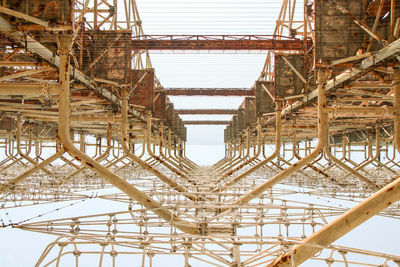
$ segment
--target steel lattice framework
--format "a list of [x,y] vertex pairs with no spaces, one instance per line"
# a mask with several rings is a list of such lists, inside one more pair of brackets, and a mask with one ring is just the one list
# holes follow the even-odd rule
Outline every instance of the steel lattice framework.
[[[400,4],[395,0],[353,1],[307,1],[301,6],[293,0],[283,0],[275,30],[271,35],[145,35],[135,0],[121,1],[94,0],[80,1],[23,0],[21,5],[6,0],[0,8],[0,146],[1,150],[0,179],[1,210],[38,206],[54,203],[111,203],[119,208],[109,212],[43,220],[41,215],[18,222],[2,222],[3,226],[56,236],[39,257],[36,266],[83,265],[86,257],[102,266],[117,266],[128,258],[140,259],[142,266],[152,266],[156,256],[168,255],[183,258],[185,267],[198,261],[211,266],[296,266],[308,260],[329,266],[338,262],[346,265],[383,266],[400,265],[400,256],[336,245],[335,241],[375,215],[399,220],[400,180],[400,75],[399,60]],[[268,50],[264,67],[258,80],[249,88],[164,88],[155,75],[148,50]],[[187,137],[185,124],[225,124],[225,157],[211,166],[199,166],[187,157],[185,144]],[[246,96],[237,110],[183,110],[175,109],[168,95],[197,95]],[[233,114],[231,121],[182,121],[179,114]],[[326,204],[325,199],[345,201],[350,205]],[[294,20],[295,8],[302,10],[303,21]]]

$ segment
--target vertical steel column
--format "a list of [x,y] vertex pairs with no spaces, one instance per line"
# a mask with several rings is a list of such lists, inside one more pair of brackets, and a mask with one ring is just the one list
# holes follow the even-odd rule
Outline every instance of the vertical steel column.
[[127,121],[128,99],[128,93],[126,88],[122,88],[121,91],[122,104],[121,107],[121,143],[124,153],[136,163],[145,169],[151,172],[161,180],[170,186],[175,190],[179,192],[183,193],[183,195],[192,200],[197,200],[197,196],[190,193],[183,187],[176,182],[166,176],[159,171],[149,165],[130,151],[126,144],[127,138]]
[[394,119],[394,144],[398,153],[400,153],[400,101],[400,66],[398,65],[394,67],[394,75],[392,83],[393,84],[392,91],[393,89],[394,105],[395,112]]
[[[400,200],[400,179],[397,179],[348,211],[304,240],[302,244],[294,247],[292,255],[295,255],[294,260],[296,266],[304,262],[311,257],[323,249],[320,247],[314,247],[311,245],[326,246],[332,243],[375,215],[388,207],[392,204]],[[268,267],[287,266],[291,266],[291,253],[285,253],[285,254],[276,259],[273,263],[269,264]]]
[[309,154],[286,169],[285,169],[270,179],[236,201],[235,200],[234,204],[242,204],[247,203],[275,185],[291,174],[299,170],[304,166],[321,154],[323,150],[328,139],[328,112],[326,108],[327,103],[326,98],[326,84],[325,71],[321,69],[318,72],[318,142],[314,150]]
[[147,117],[147,127],[145,137],[146,135],[146,142],[147,150],[150,156],[173,172],[187,180],[189,178],[183,172],[183,170],[179,170],[175,168],[177,168],[177,166],[172,166],[162,159],[156,155],[155,155],[154,151],[151,147],[152,135],[152,118],[151,111],[147,111],[146,115]]
[[[261,129],[261,123],[260,120],[257,124],[257,141],[256,145],[257,149],[254,155],[243,162],[238,166],[236,168],[232,169],[223,175],[220,179],[222,180],[228,177],[234,173],[247,166],[251,163],[260,155],[261,149],[261,138],[262,134]],[[247,134],[247,153],[244,159],[246,159],[249,155],[250,147],[249,149],[250,137],[249,129],[247,129],[248,133]]]
[[131,197],[139,203],[179,229],[187,233],[194,234],[198,232],[195,224],[188,222],[182,220],[150,197],[118,176],[78,149],[72,144],[69,133],[70,129],[70,76],[69,53],[72,39],[71,35],[63,34],[60,37],[60,45],[59,49],[60,57],[59,82],[60,91],[59,98],[58,136],[61,144],[67,153],[87,166],[97,174],[105,179],[110,183]]
[[[230,186],[238,182],[252,173],[260,168],[264,166],[273,159],[279,155],[281,146],[281,104],[278,100],[278,102],[276,102],[275,121],[276,125],[275,132],[275,150],[272,155],[266,158],[262,161],[248,170],[239,175],[219,188],[214,189],[212,192],[219,192],[225,190]],[[262,132],[259,133],[262,134]]]
[[[392,204],[400,200],[400,179],[397,179],[351,209],[304,240],[303,243],[294,247],[292,253],[286,253],[275,260],[275,261],[268,265],[268,267],[287,266],[291,266],[291,261],[294,261],[295,265],[299,265],[315,255],[317,253],[323,249],[320,247],[314,247],[311,245],[327,246],[386,208]],[[395,137],[396,147],[398,147],[400,134],[399,112],[400,102],[400,71],[396,66],[393,80],[394,104],[396,111],[394,116],[395,126]],[[292,255],[296,256],[292,260]]]

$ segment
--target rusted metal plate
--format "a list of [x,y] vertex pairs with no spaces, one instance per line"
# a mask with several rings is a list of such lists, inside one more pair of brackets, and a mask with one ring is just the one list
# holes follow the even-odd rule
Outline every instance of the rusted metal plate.
[[227,127],[227,137],[228,141],[231,141],[232,137],[232,121]]
[[237,116],[238,120],[238,132],[240,132],[244,130],[245,128],[245,110],[243,106],[239,107]]
[[179,118],[179,122],[178,135],[181,139],[182,140],[184,140],[184,135],[185,127],[183,122],[181,118]]
[[[290,63],[294,68],[302,77],[306,77],[305,72],[304,59],[304,55],[275,55],[275,77],[274,92],[273,94],[275,98],[282,98],[301,94],[304,84],[302,80],[289,65]],[[289,62],[288,64],[285,59]]]
[[[38,18],[51,24],[55,24],[62,25],[71,24],[73,16],[73,5],[72,0],[12,0],[4,1],[3,6],[28,15],[34,17]],[[26,20],[8,16],[9,19],[12,24],[33,24]]]
[[207,36],[201,35],[165,35],[161,36],[154,35],[150,36],[142,36],[138,39],[133,39],[133,48],[136,50],[302,50],[304,44],[302,40],[296,39],[278,40],[272,36],[251,35],[243,36],[236,36],[232,35],[228,36],[222,35]]
[[253,97],[246,97],[244,101],[245,115],[245,127],[247,127],[254,123],[256,123],[257,120],[256,115],[256,99]]
[[172,103],[168,103],[166,104],[165,121],[165,125],[170,126],[168,127],[172,127],[173,123],[173,117],[174,109],[174,105]]
[[234,115],[232,118],[232,136],[233,138],[237,137],[238,133],[238,115]]
[[177,133],[179,128],[179,119],[180,121],[179,115],[175,110],[173,113],[172,127],[175,133]]
[[143,70],[132,70],[132,77],[131,84],[133,91],[133,96],[130,96],[129,103],[137,105],[142,106],[147,110],[153,110],[154,86],[155,85],[154,78],[154,69],[147,69]]
[[183,124],[188,125],[226,125],[230,123],[229,121],[211,120],[188,120],[183,122],[185,123]]
[[91,49],[91,61],[87,67],[91,68],[91,75],[98,78],[114,81],[126,84],[130,82],[131,68],[131,45],[130,41],[131,35],[131,31],[97,31],[89,33],[93,36],[93,45]]
[[260,81],[256,82],[256,110],[257,116],[261,116],[265,113],[269,113],[274,111],[274,104],[273,100],[269,94],[265,91],[268,90],[272,95],[273,90],[273,86],[272,82],[267,82]]
[[168,95],[179,96],[198,96],[196,95],[203,96],[250,96],[254,95],[254,91],[250,89],[244,88],[190,88],[166,88],[166,91]]
[[185,143],[187,140],[187,128],[185,127],[183,127],[182,132],[182,139]]
[[[365,33],[350,17],[343,14],[328,0],[322,0],[318,1],[315,1],[315,38],[316,42],[315,49],[317,63],[321,61],[324,63],[343,58],[355,55],[357,51],[361,46],[364,39]],[[337,2],[340,6],[345,8],[355,17],[362,19],[365,13],[365,1],[353,0],[338,0]]]
[[153,100],[153,117],[165,120],[166,116],[166,111],[167,97],[165,92],[161,91],[160,91],[156,93]]
[[224,143],[227,143],[229,141],[227,135],[227,130],[229,129],[225,128],[224,131]]
[[[368,15],[372,16],[376,16],[379,8],[380,0],[372,0],[368,5],[367,11]],[[380,17],[382,17],[390,11],[391,7],[391,1],[384,1],[383,7]]]
[[0,130],[10,132],[10,133],[15,130],[17,126],[16,121],[16,120],[6,117],[5,117],[0,120]]
[[[32,135],[36,137],[56,137],[57,131],[57,127],[54,125],[46,125],[42,123],[38,123],[34,122],[36,123],[25,123],[23,126],[24,129],[28,124],[32,132]],[[8,135],[12,134],[15,130],[17,126],[17,121],[14,119],[9,117],[5,117],[0,120],[0,136],[4,135],[5,133],[5,137],[9,137]],[[73,130],[71,134],[71,135],[73,141]]]
[[177,112],[182,115],[230,115],[237,114],[237,110],[235,109],[177,109]]

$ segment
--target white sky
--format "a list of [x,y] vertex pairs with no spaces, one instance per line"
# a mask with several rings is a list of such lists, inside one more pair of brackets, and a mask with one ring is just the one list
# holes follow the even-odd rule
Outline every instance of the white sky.
[[275,28],[275,21],[278,17],[279,11],[282,1],[278,0],[267,1],[263,0],[252,0],[248,1],[234,0],[198,1],[196,0],[138,0],[137,3],[143,23],[145,34],[272,34],[271,28]]

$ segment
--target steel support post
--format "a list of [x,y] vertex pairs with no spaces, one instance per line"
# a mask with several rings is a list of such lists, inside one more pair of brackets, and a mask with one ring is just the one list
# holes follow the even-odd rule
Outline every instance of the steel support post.
[[59,82],[60,89],[59,102],[58,136],[61,144],[64,148],[66,152],[79,161],[87,166],[88,168],[131,197],[139,203],[179,229],[184,232],[194,234],[198,232],[195,224],[189,222],[183,221],[175,215],[155,201],[146,194],[136,188],[121,178],[75,147],[70,140],[70,80],[69,53],[72,39],[70,35],[64,34],[60,36],[60,45],[59,49],[60,57]]
[[393,84],[392,91],[393,89],[394,105],[395,112],[394,117],[394,144],[398,153],[400,153],[400,67],[398,64],[394,69]]
[[148,111],[146,115],[147,117],[147,121],[146,140],[146,144],[147,150],[150,156],[173,172],[185,179],[189,179],[188,178],[182,171],[184,170],[179,170],[175,168],[176,166],[175,167],[170,165],[165,161],[156,155],[151,147],[152,124],[151,119],[152,121],[151,111]]
[[122,104],[121,113],[121,143],[124,153],[136,163],[145,169],[151,172],[161,180],[170,186],[175,190],[182,193],[183,195],[192,200],[197,200],[197,196],[190,193],[183,187],[157,170],[149,165],[130,151],[126,144],[127,140],[127,123],[128,101],[128,94],[127,89],[123,88],[121,91]]
[[[335,241],[389,206],[394,203],[400,200],[400,179],[397,179],[374,194],[345,213],[304,240],[303,243],[293,248],[293,253],[286,253],[275,260],[267,267],[290,266],[293,260],[296,266],[304,262],[320,251],[321,251],[323,247],[328,245]],[[396,67],[395,69],[393,82],[394,100],[394,106],[396,110],[396,113],[394,117],[395,139],[396,148],[399,143],[400,129],[398,108],[400,107],[400,70]],[[295,255],[293,259],[291,255]]]
[[236,183],[249,175],[260,168],[264,166],[273,159],[278,156],[280,152],[281,142],[281,104],[280,102],[276,102],[275,125],[276,123],[275,132],[275,149],[273,153],[262,161],[248,170],[244,172],[230,181],[220,188],[213,190],[213,192],[219,192],[225,190],[230,186]]
[[[296,266],[304,262],[323,249],[324,246],[327,246],[366,221],[392,204],[400,200],[400,179],[397,179],[348,211],[304,240],[302,244],[298,245],[293,248],[294,262]],[[286,253],[277,259],[272,263],[266,266],[270,267],[276,267],[291,266],[291,253]]]
[[325,71],[321,69],[318,72],[318,138],[318,142],[314,150],[309,154],[286,169],[285,169],[270,179],[242,197],[233,203],[236,204],[244,204],[249,202],[287,177],[293,173],[299,170],[313,160],[322,153],[328,135],[328,114],[326,108],[326,84]]

